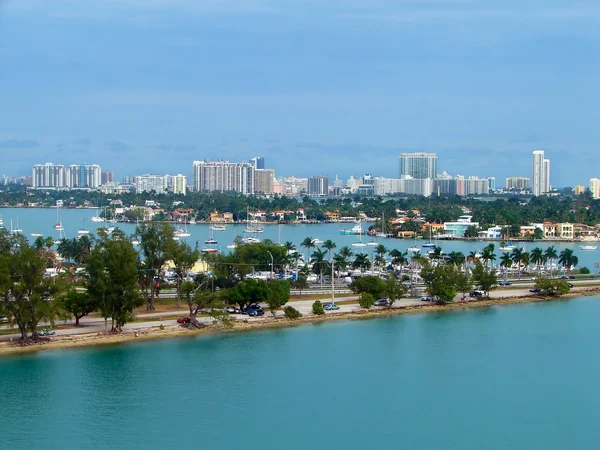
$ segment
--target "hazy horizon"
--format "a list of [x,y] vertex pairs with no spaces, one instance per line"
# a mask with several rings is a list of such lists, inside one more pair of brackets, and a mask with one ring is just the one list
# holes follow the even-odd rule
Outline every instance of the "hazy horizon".
[[552,186],[581,185],[600,174],[595,165],[599,97],[597,87],[600,4],[589,1],[542,1],[408,0],[363,2],[356,0],[321,2],[310,0],[272,1],[102,0],[79,1],[6,0],[0,3],[0,55],[2,59],[0,125],[0,175],[18,176],[30,174],[33,163],[96,163],[120,177],[145,173],[190,174],[193,159],[245,160],[262,155],[279,176],[339,175],[342,179],[367,173],[396,178],[401,152],[422,151],[438,153],[438,172],[496,178],[499,187],[507,176],[531,176],[532,150],[543,149],[552,162]]

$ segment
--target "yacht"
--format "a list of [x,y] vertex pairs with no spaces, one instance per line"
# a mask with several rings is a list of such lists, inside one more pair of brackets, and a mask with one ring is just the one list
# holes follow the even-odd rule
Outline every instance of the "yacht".
[[245,237],[247,238],[243,238],[242,241],[243,243],[248,244],[260,243],[261,242],[260,239],[253,237]]
[[435,248],[436,246],[436,244],[434,243],[429,242],[422,244],[422,247],[425,248]]
[[3,228],[4,222],[3,224],[3,220],[0,216],[0,228]]
[[499,249],[500,251],[505,252],[510,252],[515,249],[516,249],[516,246],[509,244],[510,245],[501,246]]
[[598,246],[596,245],[584,245],[580,246],[580,249],[586,251],[590,251],[597,250]]
[[360,235],[364,234],[364,230],[362,228],[361,222],[359,221],[350,229],[343,229],[339,232],[343,235]]
[[43,234],[39,233],[31,233],[30,236],[33,237],[43,237]]
[[226,246],[228,249],[236,249],[237,247],[238,246],[234,243],[230,244]]
[[174,231],[174,236],[179,237],[177,238],[186,237],[190,237],[191,235],[191,233],[186,229],[179,228]]
[[210,229],[214,231],[226,231],[226,227],[225,225],[215,224],[210,226]]
[[211,247],[209,248],[204,248],[200,251],[203,253],[217,253],[219,249]]
[[322,245],[323,243],[323,241],[317,238],[316,238],[311,241],[313,245],[318,246],[318,245]]
[[92,216],[90,220],[97,223],[100,222],[104,222],[105,220],[105,219],[99,216]]
[[11,228],[10,232],[13,234],[21,234],[23,230],[19,228],[18,222],[18,218],[17,220],[17,224],[16,228],[13,228],[12,225],[12,219],[11,222]]
[[418,253],[422,250],[420,248],[416,247],[411,247],[407,248],[407,251],[413,253]]
[[81,236],[84,235],[89,235],[90,233],[90,231],[85,229],[79,229],[77,232],[77,234]]

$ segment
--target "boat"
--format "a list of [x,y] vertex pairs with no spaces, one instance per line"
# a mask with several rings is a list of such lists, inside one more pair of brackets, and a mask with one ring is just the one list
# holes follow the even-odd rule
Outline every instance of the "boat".
[[516,246],[512,245],[507,245],[499,247],[499,251],[506,252],[510,252],[516,249]]
[[174,231],[174,236],[175,236],[179,238],[184,237],[190,237],[191,235],[187,229],[186,229],[179,228]]
[[193,218],[189,220],[188,223],[194,225],[196,224],[196,220]]
[[104,222],[105,220],[104,218],[97,216],[92,216],[90,220],[97,223],[100,222]]
[[596,245],[584,245],[579,247],[581,248],[579,249],[586,251],[590,251],[597,250],[598,246]]
[[420,248],[416,247],[411,247],[407,248],[407,251],[413,253],[418,253],[422,250]]
[[313,245],[317,246],[318,245],[322,245],[323,243],[323,241],[317,238],[316,238],[311,241]]
[[17,221],[17,227],[15,228],[13,228],[12,223],[12,218],[11,220],[11,226],[10,233],[13,234],[20,234],[22,233],[22,229],[19,228],[18,223],[18,218]]
[[237,248],[237,244],[233,243],[226,246],[229,249],[235,249]]
[[371,242],[367,242],[365,245],[370,247],[374,247],[379,245],[379,243],[375,241],[369,241]]
[[59,217],[59,210],[58,201],[57,204],[56,208],[57,212],[57,221],[54,227],[55,230],[60,232],[64,231],[64,228],[61,221]]
[[362,228],[361,222],[359,221],[350,229],[343,229],[339,232],[343,235],[360,235],[364,234],[364,230]]
[[248,244],[260,243],[261,242],[260,239],[253,237],[245,237],[247,238],[243,238],[242,241],[243,243]]
[[224,225],[215,224],[210,226],[210,229],[214,231],[226,231],[226,226]]
[[434,243],[430,241],[432,241],[432,229],[430,224],[429,231],[429,241],[426,243],[422,244],[422,247],[425,248],[435,248],[438,246]]
[[217,240],[213,238],[208,238],[210,239],[205,240],[205,244],[211,245],[215,245],[219,243],[218,242]]
[[31,233],[30,236],[33,237],[43,237],[43,234],[39,233]]
[[89,235],[90,233],[90,231],[85,229],[79,229],[77,232],[77,234],[81,236],[84,235]]
[[264,228],[258,225],[258,221],[255,219],[251,221],[249,218],[249,210],[247,207],[247,224],[248,224],[244,231],[244,232],[249,233],[262,233],[264,230]]
[[218,249],[216,248],[204,248],[200,251],[203,253],[217,253],[218,251]]
[[137,240],[132,240],[131,243],[133,246],[138,246],[140,245],[140,241],[136,239]]
[[3,220],[0,216],[0,228],[3,228],[4,222],[3,224]]

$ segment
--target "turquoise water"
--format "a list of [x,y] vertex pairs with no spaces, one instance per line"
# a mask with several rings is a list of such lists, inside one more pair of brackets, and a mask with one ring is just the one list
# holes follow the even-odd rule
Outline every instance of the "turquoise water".
[[[292,241],[305,256],[307,252],[300,247],[300,243],[307,237],[318,238],[323,241],[330,239],[336,243],[338,249],[345,245],[350,246],[358,240],[357,236],[340,235],[340,229],[350,227],[349,224],[297,224],[293,225],[266,225],[264,233],[258,236],[262,239],[268,238],[276,242]],[[32,240],[31,233],[42,233],[46,236],[59,237],[53,226],[57,222],[56,209],[39,209],[5,208],[0,210],[0,215],[6,228],[10,229],[11,219],[15,229],[19,225],[26,237]],[[60,209],[59,213],[68,239],[77,236],[77,229],[85,228],[93,232],[106,224],[92,222],[88,220],[97,213],[95,209]],[[573,248],[579,259],[579,266],[586,266],[595,273],[594,263],[600,263],[600,251],[582,251],[577,243],[553,243],[559,253],[563,248]],[[488,243],[479,241],[439,241],[438,243],[446,253],[453,251],[460,251],[466,254],[472,251],[480,251]],[[225,232],[214,232],[214,236],[219,242],[218,246],[224,251],[228,251],[226,246],[234,241],[235,235],[243,235],[244,225],[229,225]],[[197,241],[202,248],[205,239],[209,237],[208,224],[189,225],[190,238],[182,238],[193,244]],[[415,241],[388,238],[377,240],[389,249],[396,248],[403,251],[415,245]],[[544,249],[551,244],[543,243],[521,243],[528,251],[538,246]],[[134,234],[135,224],[116,224],[128,234]],[[500,256],[499,245],[496,241],[497,264]],[[362,251],[369,253],[373,251],[373,247],[365,247]],[[367,236],[363,236],[363,241],[372,240]],[[417,241],[419,248],[424,241]],[[367,229],[368,224],[362,226]]]
[[0,359],[0,395],[3,411],[0,426],[0,438],[4,448],[86,448],[327,449],[591,449],[600,446],[599,369],[597,343],[600,339],[600,296],[580,299],[371,320],[309,325],[295,328],[124,345],[117,347],[42,353],[38,355]]

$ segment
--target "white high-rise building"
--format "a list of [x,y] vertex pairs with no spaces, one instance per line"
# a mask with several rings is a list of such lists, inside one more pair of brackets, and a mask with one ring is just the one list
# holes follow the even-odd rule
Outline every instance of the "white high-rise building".
[[172,177],[172,187],[173,193],[182,195],[186,195],[187,187],[187,178],[185,175],[179,174],[177,175]]
[[600,198],[600,179],[596,178],[591,178],[589,181],[589,188],[592,198],[596,199]]
[[550,166],[549,160],[544,159],[544,150],[534,150],[533,153],[532,187],[532,194],[536,196],[544,194],[546,190],[549,185],[549,180],[546,183],[546,172],[549,178],[549,174]]
[[552,188],[551,189],[550,178],[550,160],[548,159],[544,159],[544,193],[550,193]]
[[168,183],[168,175],[141,175],[136,177],[136,193],[149,192],[153,191],[157,194],[163,194],[167,191]]
[[35,165],[32,170],[32,184],[33,188],[62,188],[66,187],[66,171],[64,165],[49,163]]
[[437,154],[433,153],[425,153],[419,152],[417,153],[402,153],[400,156],[400,178],[409,177],[419,179],[434,179],[437,174]]
[[245,162],[239,163],[232,163],[228,161],[193,161],[194,190],[198,192],[209,192],[213,191],[230,192],[237,192],[246,195],[254,194],[254,176],[255,168],[253,164]]

